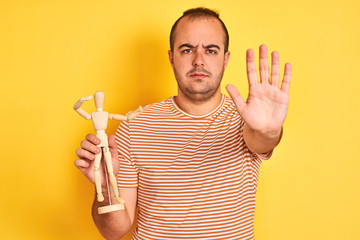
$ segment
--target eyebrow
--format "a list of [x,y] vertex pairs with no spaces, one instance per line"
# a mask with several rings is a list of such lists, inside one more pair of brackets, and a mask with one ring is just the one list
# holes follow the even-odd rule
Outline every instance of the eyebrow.
[[[190,48],[194,48],[196,47],[190,44],[186,43],[181,45],[177,48],[180,49],[185,47]],[[219,46],[214,44],[209,44],[211,45],[207,45],[203,47],[208,49],[212,48],[216,48],[220,50],[220,47]]]
[[180,49],[185,47],[188,48],[194,48],[196,47],[190,44],[186,43],[181,45],[177,48]]
[[211,45],[203,46],[208,49],[211,48],[218,48],[216,49],[220,50],[220,47],[219,46],[214,44],[209,44]]

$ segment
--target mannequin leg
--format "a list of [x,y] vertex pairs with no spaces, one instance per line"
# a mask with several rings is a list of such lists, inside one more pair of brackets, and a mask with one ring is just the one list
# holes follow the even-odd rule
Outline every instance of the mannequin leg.
[[97,199],[100,203],[101,202],[105,199],[104,198],[102,193],[101,182],[100,166],[102,154],[102,150],[101,152],[95,155],[94,166],[94,172],[95,184],[97,195]]
[[109,177],[110,183],[112,187],[115,197],[119,203],[124,203],[123,199],[120,198],[118,189],[117,182],[116,178],[113,172],[112,159],[112,157],[108,147],[104,147],[104,157],[106,164],[107,169]]

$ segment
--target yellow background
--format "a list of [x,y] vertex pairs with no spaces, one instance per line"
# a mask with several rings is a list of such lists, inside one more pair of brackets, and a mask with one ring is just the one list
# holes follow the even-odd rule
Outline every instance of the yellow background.
[[[255,232],[257,240],[334,239],[360,239],[359,217],[360,183],[359,131],[360,77],[359,65],[360,5],[358,1],[309,0],[297,1],[282,0],[264,1],[214,1],[185,0],[181,1],[105,1],[89,0],[38,1],[2,0],[0,4],[0,52],[1,110],[0,235],[0,239],[101,239],[91,219],[90,210],[95,190],[74,166],[75,151],[85,134],[93,131],[91,121],[86,121],[72,110],[73,104],[80,98],[101,90],[106,93],[105,110],[116,113],[124,113],[135,108],[176,94],[176,85],[167,57],[169,31],[173,23],[186,8],[205,6],[219,10],[229,30],[231,58],[222,84],[234,83],[246,97],[247,85],[245,66],[245,50],[252,47],[257,55],[259,45],[265,42],[270,50],[279,50],[281,63],[291,62],[293,67],[290,107],[283,139],[272,159],[262,165],[258,190],[255,223]],[[83,106],[89,112],[94,111],[93,100]],[[118,123],[111,121],[108,133],[114,132]]]

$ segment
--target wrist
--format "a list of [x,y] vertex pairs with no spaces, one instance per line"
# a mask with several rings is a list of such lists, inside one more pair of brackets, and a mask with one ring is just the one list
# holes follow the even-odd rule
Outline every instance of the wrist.
[[271,140],[272,139],[280,139],[282,135],[283,129],[282,125],[280,129],[268,130],[269,129],[260,130],[251,128],[249,125],[245,124],[244,127],[243,131],[245,132],[245,131],[253,135],[255,135],[259,137]]
[[245,123],[243,130],[243,135],[245,142],[250,150],[255,153],[261,154],[266,153],[267,153],[276,147],[279,143],[282,137],[283,130],[282,126],[279,130],[265,131],[256,130],[251,128],[247,125]]
[[263,136],[265,138],[271,139],[277,142],[277,144],[280,140],[282,136],[283,128],[282,126],[280,129],[272,131],[264,131],[257,133]]

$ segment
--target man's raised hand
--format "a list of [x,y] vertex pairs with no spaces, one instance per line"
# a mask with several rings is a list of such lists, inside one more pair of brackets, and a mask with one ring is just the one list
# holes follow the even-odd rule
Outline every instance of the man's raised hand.
[[291,67],[290,63],[285,63],[285,69],[281,87],[279,86],[280,76],[279,52],[272,52],[271,57],[271,76],[269,73],[269,66],[266,45],[261,45],[259,52],[259,63],[260,81],[258,81],[257,73],[254,58],[254,53],[252,49],[248,50],[246,55],[247,69],[247,74],[249,85],[249,94],[247,100],[245,101],[235,86],[230,84],[225,87],[235,104],[240,115],[248,126],[250,129],[264,133],[271,133],[280,132],[286,117],[289,103],[289,91],[291,75]]

